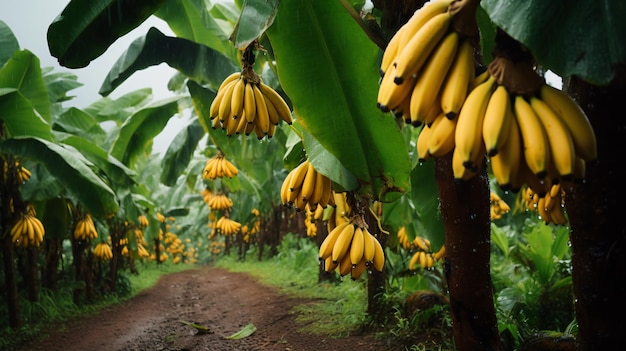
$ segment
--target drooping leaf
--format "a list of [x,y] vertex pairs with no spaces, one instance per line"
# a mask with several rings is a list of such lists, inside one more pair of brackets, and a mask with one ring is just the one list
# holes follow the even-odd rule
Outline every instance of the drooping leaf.
[[564,77],[576,75],[592,83],[602,85],[608,83],[614,75],[615,64],[626,62],[626,43],[623,38],[626,34],[626,22],[622,21],[626,13],[626,3],[618,0],[596,1],[592,0],[580,1],[575,4],[564,0],[554,1],[526,1],[484,0],[479,3],[486,11],[492,21],[512,37],[529,48],[538,62],[545,67]]
[[0,142],[0,152],[17,155],[23,158],[32,160],[44,165],[47,169],[69,193],[83,203],[93,215],[105,217],[117,212],[118,204],[114,192],[103,180],[94,173],[89,162],[82,154],[72,147],[60,145],[40,138],[30,137],[15,137]]
[[309,132],[356,177],[360,185],[359,192],[366,197],[391,202],[410,189],[409,176],[410,164],[403,137],[393,118],[380,112],[376,107],[378,87],[378,47],[373,44],[339,2],[327,2],[296,0],[281,1],[274,23],[267,31],[277,63],[278,75],[282,87],[293,103],[295,116]]
[[137,27],[149,17],[163,4],[165,0],[71,0],[57,18],[50,24],[47,34],[48,45],[51,55],[57,58],[60,65],[70,68],[79,68],[86,67],[93,60],[101,55],[119,38]]
[[193,118],[186,127],[182,128],[180,132],[176,135],[167,150],[163,158],[162,164],[161,181],[165,185],[170,186],[174,185],[177,179],[183,172],[191,160],[200,140],[205,134],[205,133],[197,118]]
[[218,86],[227,76],[239,68],[227,57],[220,52],[201,44],[185,39],[167,36],[152,26],[146,35],[135,40],[116,62],[109,72],[98,93],[104,96],[108,95],[134,73],[145,68],[158,65],[164,62],[189,77],[201,83],[206,82],[210,83],[214,86]]
[[82,110],[74,107],[71,107],[64,112],[54,121],[53,128],[55,130],[65,132],[86,138],[94,142],[99,142],[104,140],[106,136],[106,133],[100,124],[94,118],[94,117]]
[[211,104],[216,95],[216,92],[210,89],[202,87],[200,84],[192,80],[188,80],[187,85],[191,98],[195,113],[197,115],[200,124],[207,134],[211,128],[210,109]]
[[152,100],[152,88],[142,88],[128,93],[114,100],[108,97],[105,97],[96,101],[82,110],[95,117],[97,122],[109,122],[111,121],[122,124],[133,113],[145,106]]
[[49,123],[51,119],[50,105],[50,101],[47,90],[42,77],[39,58],[31,52],[27,50],[22,50],[14,53],[4,66],[0,70],[0,88],[15,88],[32,106],[43,119]]
[[228,41],[229,31],[224,29],[209,12],[206,1],[202,0],[168,0],[163,5],[155,14],[158,17],[167,22],[170,27],[177,37],[187,39],[206,46],[223,53],[233,61],[238,63],[237,52],[232,44]]
[[132,168],[137,157],[143,152],[149,154],[151,150],[145,150],[151,144],[153,139],[163,130],[170,118],[178,112],[178,103],[179,97],[174,97],[157,102],[138,111],[125,121],[120,130],[118,137],[114,142],[111,149],[111,154],[116,158],[129,167]]
[[14,34],[8,25],[0,19],[0,68],[4,65],[14,53],[20,49],[18,41]]
[[47,88],[50,101],[54,103],[59,102],[67,101],[74,97],[66,95],[68,91],[81,87],[83,84],[77,81],[77,75],[66,72],[51,72],[43,75],[44,82]]
[[241,14],[233,32],[231,39],[234,43],[235,47],[241,50],[245,49],[248,45],[263,34],[267,28],[271,26],[274,20],[279,2],[278,0],[244,0]]
[[32,136],[48,140],[52,140],[51,129],[50,125],[36,111],[30,101],[14,88],[0,88],[0,117],[3,121],[9,136],[13,137],[26,136]]

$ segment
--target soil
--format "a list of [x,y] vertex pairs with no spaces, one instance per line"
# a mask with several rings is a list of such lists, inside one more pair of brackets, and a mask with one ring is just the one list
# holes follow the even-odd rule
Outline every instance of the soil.
[[[178,351],[213,350],[224,351],[231,350],[246,351],[250,350],[289,351],[325,350],[340,351],[369,351],[388,350],[382,343],[369,334],[354,335],[344,338],[335,338],[310,334],[301,331],[303,325],[296,320],[295,306],[314,301],[287,296],[270,287],[259,284],[254,278],[244,273],[235,273],[219,268],[208,266],[181,272],[169,274],[161,277],[155,286],[140,293],[130,300],[102,311],[96,315],[71,321],[46,332],[50,336],[45,339],[25,346],[22,350],[35,351],[117,351],[155,351],[159,350]],[[249,336],[241,339],[228,338],[250,323],[254,324],[256,331]],[[180,321],[192,322],[209,328],[209,332],[202,332]]]

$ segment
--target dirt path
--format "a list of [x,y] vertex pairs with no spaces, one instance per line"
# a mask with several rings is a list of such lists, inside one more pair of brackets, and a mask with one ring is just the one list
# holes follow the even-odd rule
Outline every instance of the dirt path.
[[[323,350],[342,351],[370,351],[387,350],[384,346],[367,335],[338,339],[300,333],[292,308],[306,300],[290,298],[258,283],[251,277],[243,273],[231,273],[226,270],[212,267],[203,267],[198,269],[162,276],[156,286],[139,294],[130,301],[108,309],[90,318],[67,323],[65,330],[52,333],[49,338],[41,342],[24,346],[23,350],[60,351],[153,351],[162,350],[175,351],[210,350],[224,351],[229,350],[246,351],[250,350],[293,351]],[[250,337],[237,340],[225,339],[252,322],[258,328]],[[181,320],[192,322],[211,328],[211,333],[200,333],[193,327],[183,324]]]

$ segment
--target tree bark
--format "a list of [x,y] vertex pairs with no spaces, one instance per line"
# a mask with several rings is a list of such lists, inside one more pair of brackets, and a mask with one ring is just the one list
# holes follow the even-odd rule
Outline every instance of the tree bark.
[[62,244],[62,239],[53,238],[53,239],[45,240],[46,263],[43,271],[42,278],[42,285],[46,288],[52,290],[56,290],[56,286],[58,278],[58,266],[60,261]]
[[26,272],[27,274],[25,278],[27,282],[28,296],[29,301],[34,302],[38,301],[39,293],[38,265],[38,251],[39,251],[37,247],[29,247],[26,249],[27,253],[27,262],[28,268]]
[[3,239],[2,244],[3,262],[6,291],[6,295],[8,318],[9,326],[14,329],[18,328],[21,324],[19,316],[18,299],[16,276],[13,254],[13,246],[10,235],[6,234]]
[[483,164],[481,172],[467,181],[459,184],[455,183],[452,171],[452,153],[444,157],[435,159],[436,166],[435,173],[439,193],[441,213],[444,222],[446,251],[444,265],[444,272],[447,280],[456,351],[473,351],[484,350],[494,351],[502,349],[497,326],[497,322],[493,300],[493,289],[490,270],[490,210],[489,197],[490,191],[486,165]]
[[623,151],[623,139],[626,135],[626,121],[621,103],[626,95],[626,74],[625,67],[620,67],[614,81],[608,86],[594,86],[574,77],[565,90],[574,98],[587,114],[596,133],[598,146],[598,161],[587,165],[585,184],[572,184],[565,188],[566,209],[571,227],[570,236],[572,247],[572,274],[578,332],[577,340],[579,351],[610,349],[622,343],[622,333],[626,328],[626,290],[623,281],[626,276],[626,227],[624,223],[622,207],[626,189],[621,183],[626,176],[626,171],[622,165],[623,157],[616,153]]
[[[372,267],[368,267],[366,271],[367,273],[367,312],[371,320],[374,325],[384,325],[387,321],[389,309],[384,298],[387,286],[387,278],[384,267],[381,273]],[[378,232],[377,220],[370,211],[366,211],[364,215],[365,222],[369,225],[368,231],[376,237],[384,249],[389,235]]]

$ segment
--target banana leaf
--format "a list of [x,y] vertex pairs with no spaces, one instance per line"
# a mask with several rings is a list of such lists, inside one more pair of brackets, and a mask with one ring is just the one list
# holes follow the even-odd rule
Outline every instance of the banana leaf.
[[[282,88],[292,101],[295,115],[302,125],[328,152],[336,157],[346,169],[353,173],[359,184],[358,193],[374,200],[393,201],[410,189],[409,175],[410,164],[404,139],[392,116],[377,109],[379,51],[339,2],[327,2],[296,0],[281,1],[274,23],[267,31],[277,63],[278,75]],[[343,180],[330,178],[345,188],[349,188],[350,184],[342,184]]]
[[174,185],[179,176],[184,172],[192,158],[200,140],[205,134],[203,129],[196,117],[190,121],[188,125],[177,134],[166,151],[162,161],[162,170],[160,179],[162,183],[168,186]]
[[118,0],[72,0],[49,26],[47,34],[48,45],[51,55],[57,58],[60,65],[70,68],[80,68],[88,66],[90,62],[101,55],[119,38],[137,27],[149,17],[163,4],[165,0],[136,0],[132,1]]
[[10,58],[14,53],[20,49],[18,41],[14,34],[8,25],[4,21],[0,20],[0,67],[2,67]]
[[241,50],[245,49],[248,45],[263,34],[273,23],[277,11],[279,0],[244,0],[240,16],[231,37],[235,47]]
[[94,216],[106,217],[117,212],[118,204],[114,191],[92,170],[93,165],[79,152],[71,146],[64,146],[40,138],[30,137],[14,137],[0,142],[0,152],[16,155],[22,158],[35,161],[45,166],[48,170],[69,193],[83,203]]
[[534,0],[528,1],[484,0],[479,3],[485,10],[493,22],[505,31],[509,35],[529,48],[538,62],[545,68],[549,69],[563,77],[575,75],[594,84],[603,85],[608,83],[614,75],[614,67],[618,64],[626,62],[626,44],[623,39],[626,35],[626,22],[622,21],[626,14],[626,2],[619,0],[596,1],[592,0],[579,1],[574,4],[568,1],[548,1]]

